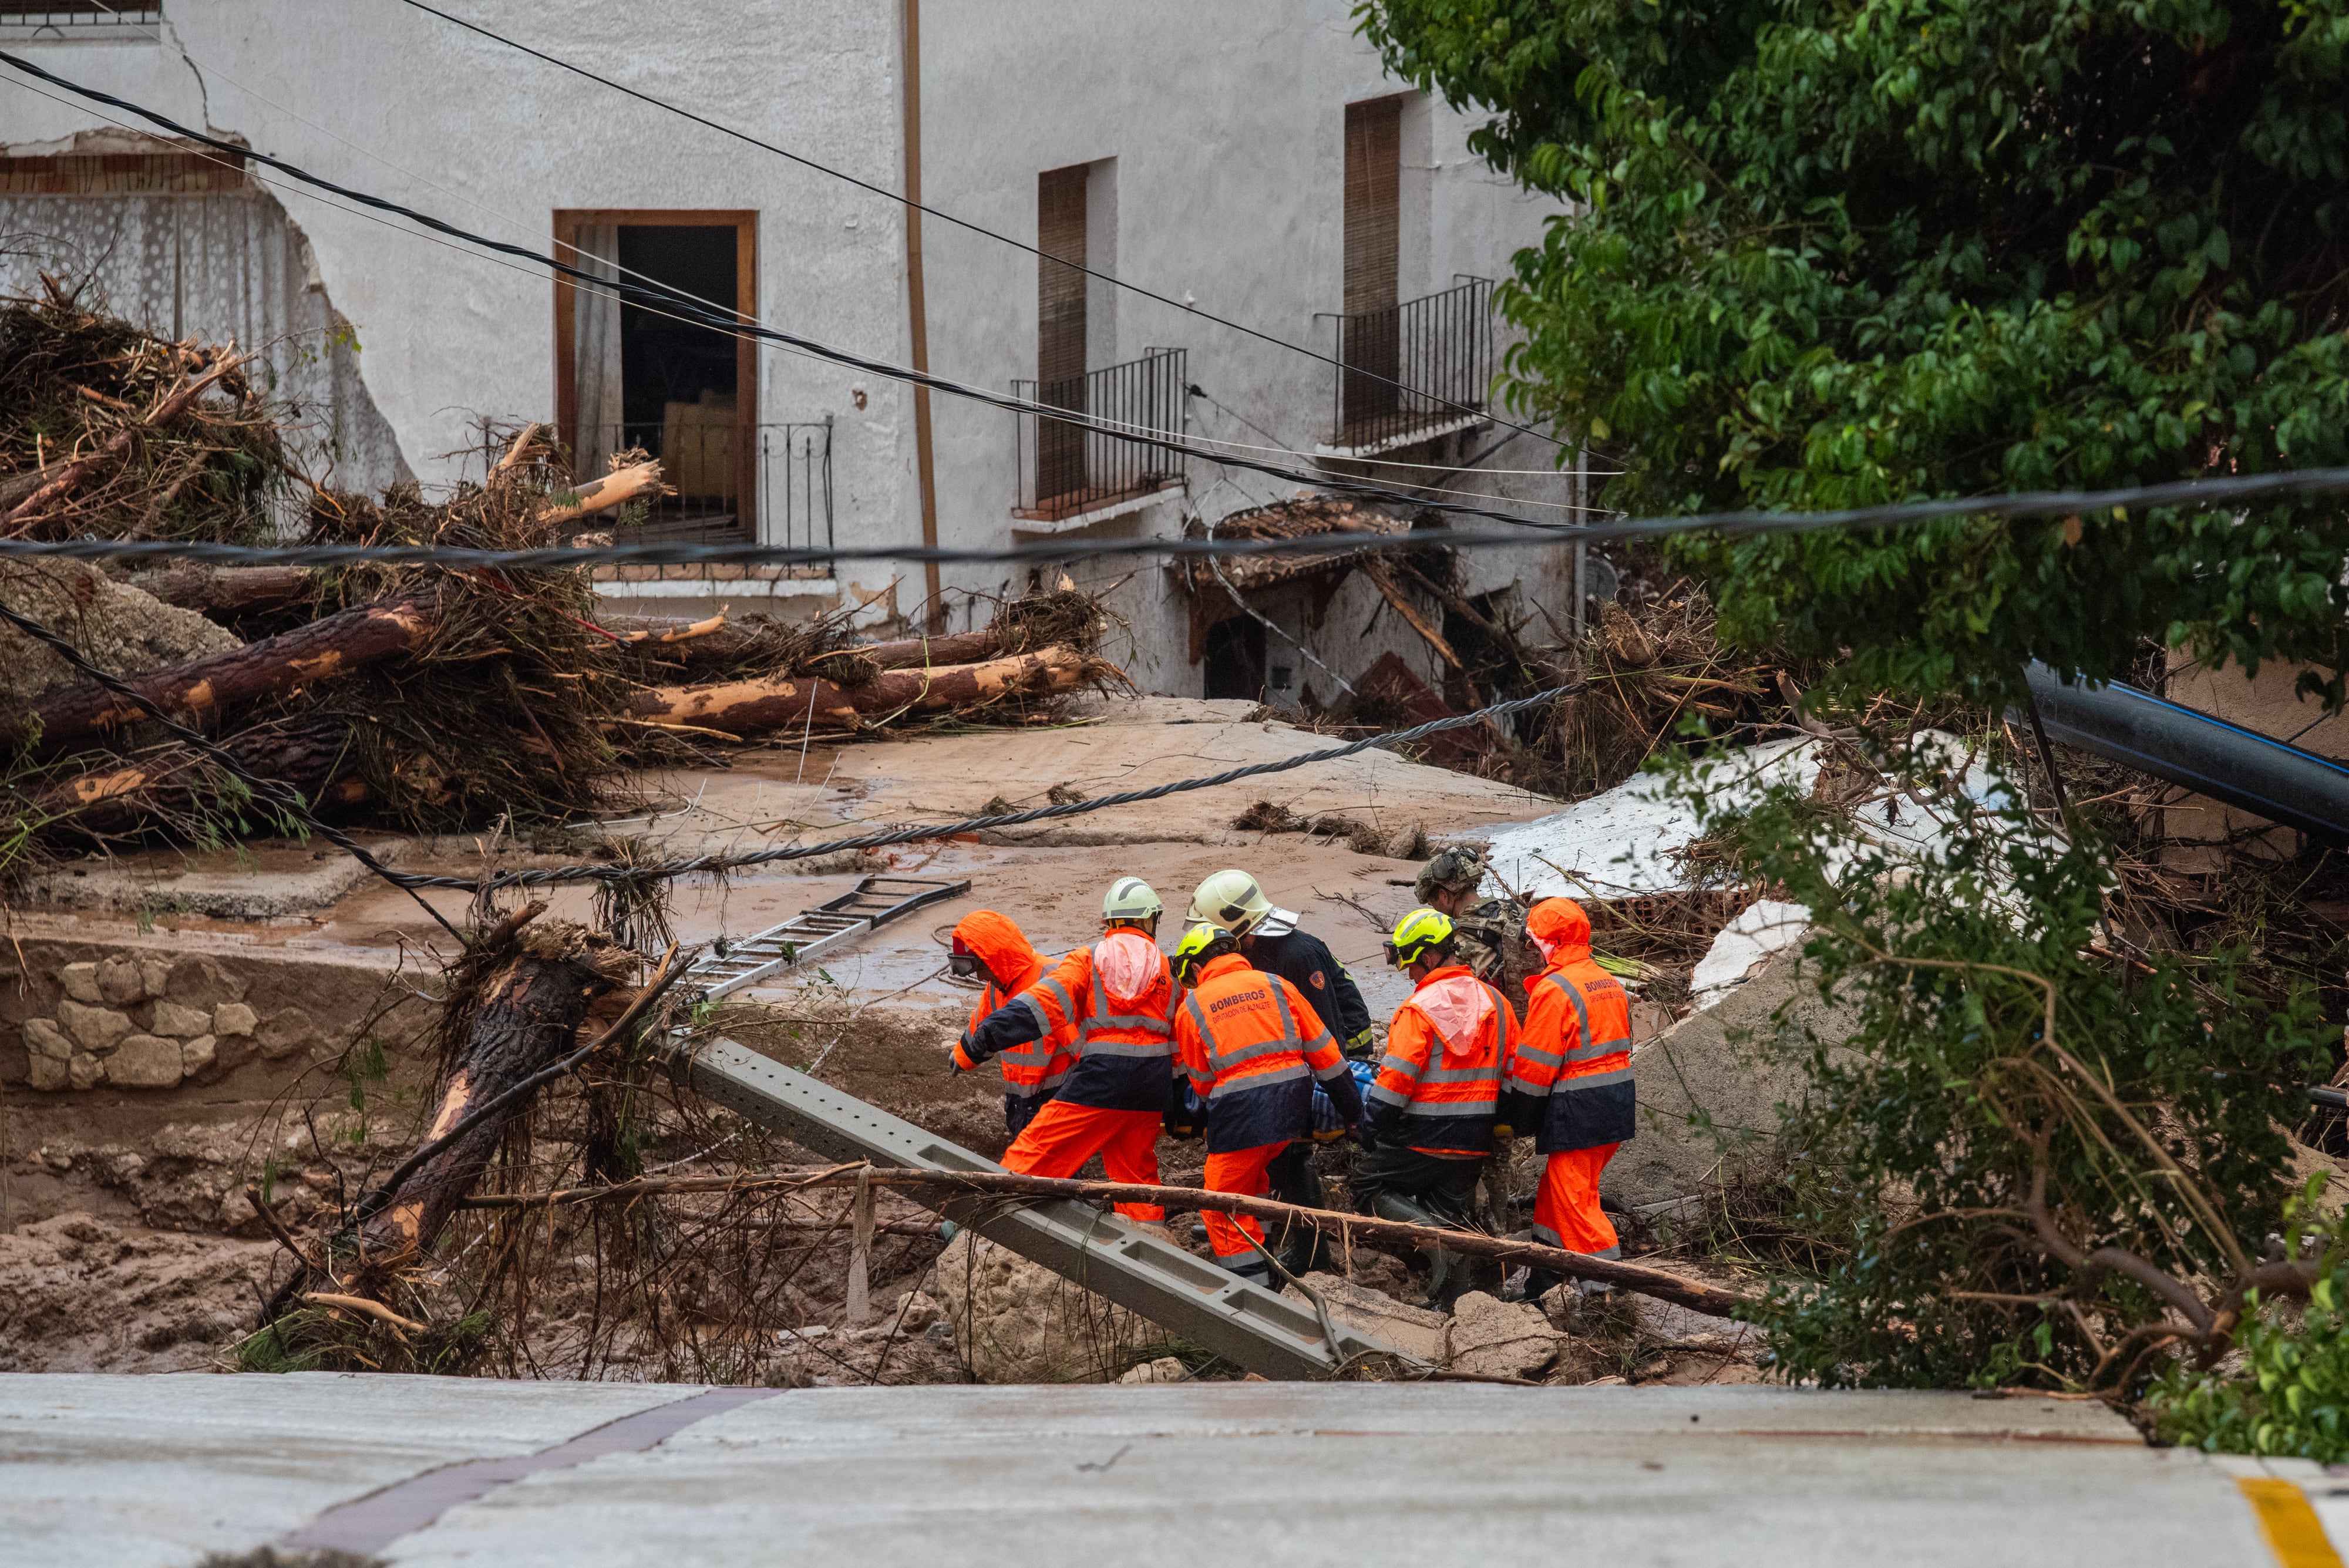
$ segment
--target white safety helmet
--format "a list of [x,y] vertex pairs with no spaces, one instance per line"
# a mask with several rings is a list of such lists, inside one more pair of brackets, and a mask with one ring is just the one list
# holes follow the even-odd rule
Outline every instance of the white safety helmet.
[[1124,877],[1115,881],[1103,898],[1102,917],[1105,923],[1145,924],[1163,914],[1164,904],[1148,884],[1139,877]]
[[1186,918],[1209,923],[1239,936],[1248,934],[1276,910],[1251,875],[1237,869],[1227,869],[1216,873],[1198,885]]

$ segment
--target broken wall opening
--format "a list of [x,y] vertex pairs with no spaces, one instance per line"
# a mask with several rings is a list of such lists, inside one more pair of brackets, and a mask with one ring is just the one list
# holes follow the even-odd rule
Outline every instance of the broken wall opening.
[[85,132],[56,151],[0,157],[0,292],[34,296],[45,272],[81,288],[84,302],[174,341],[191,337],[262,352],[272,393],[294,411],[285,437],[322,484],[369,493],[414,478],[391,429],[365,387],[358,331],[333,305],[307,238],[273,194],[251,182],[240,161],[155,137]]

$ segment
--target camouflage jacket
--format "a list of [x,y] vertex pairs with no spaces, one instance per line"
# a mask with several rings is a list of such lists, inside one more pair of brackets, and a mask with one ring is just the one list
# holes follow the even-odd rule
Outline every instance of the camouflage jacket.
[[1544,968],[1538,950],[1526,933],[1526,913],[1510,900],[1494,899],[1477,904],[1452,918],[1458,954],[1478,978],[1500,990],[1521,1018],[1526,1006],[1523,981]]

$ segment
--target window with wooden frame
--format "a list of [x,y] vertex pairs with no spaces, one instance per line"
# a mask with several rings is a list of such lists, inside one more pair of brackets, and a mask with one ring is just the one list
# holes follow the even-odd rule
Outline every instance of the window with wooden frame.
[[[661,460],[664,481],[677,492],[657,504],[645,528],[658,537],[755,539],[759,378],[756,346],[749,337],[677,318],[677,314],[604,288],[558,276],[554,289],[557,422],[582,483],[609,471],[615,457],[637,450]],[[755,212],[691,210],[562,210],[554,213],[556,255],[595,277],[658,285],[750,321],[757,317]]]

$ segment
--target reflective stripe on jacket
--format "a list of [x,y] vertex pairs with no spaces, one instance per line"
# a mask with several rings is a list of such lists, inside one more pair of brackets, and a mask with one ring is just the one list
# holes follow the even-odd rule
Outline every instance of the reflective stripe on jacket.
[[[965,1071],[975,1069],[982,1059],[974,1044],[985,1021],[1015,996],[1042,978],[1046,966],[1014,922],[992,910],[978,910],[962,919],[955,931],[984,964],[989,978],[953,1052],[955,1066]],[[1068,1027],[1000,1048],[996,1054],[1008,1100],[1046,1099],[1062,1084],[1073,1064],[1074,1027]]]
[[1074,1062],[1056,1097],[1071,1104],[1103,1109],[1163,1112],[1168,1107],[1173,1082],[1174,1018],[1181,998],[1165,960],[1147,937],[1136,930],[1119,928],[1091,948],[1071,952],[1004,1011],[1024,1011],[1032,1022],[1022,1033],[1031,1038],[1070,1031]]
[[1426,977],[1394,1015],[1364,1118],[1379,1139],[1431,1154],[1490,1155],[1503,1068],[1516,1041],[1514,1013],[1495,990],[1475,978],[1465,965],[1442,967]]
[[1531,1000],[1526,1024],[1508,1064],[1506,1116],[1520,1132],[1532,1132],[1543,1155],[1628,1141],[1636,1132],[1636,1095],[1630,1067],[1631,1033],[1629,998],[1619,981],[1590,959],[1587,944],[1556,948],[1551,966],[1526,983]]
[[1206,1148],[1209,1153],[1229,1153],[1309,1136],[1313,1082],[1321,1081],[1347,1123],[1360,1118],[1359,1093],[1336,1042],[1303,994],[1286,979],[1253,969],[1246,957],[1227,953],[1205,964],[1174,1023],[1179,1059],[1194,1091],[1206,1106]]

